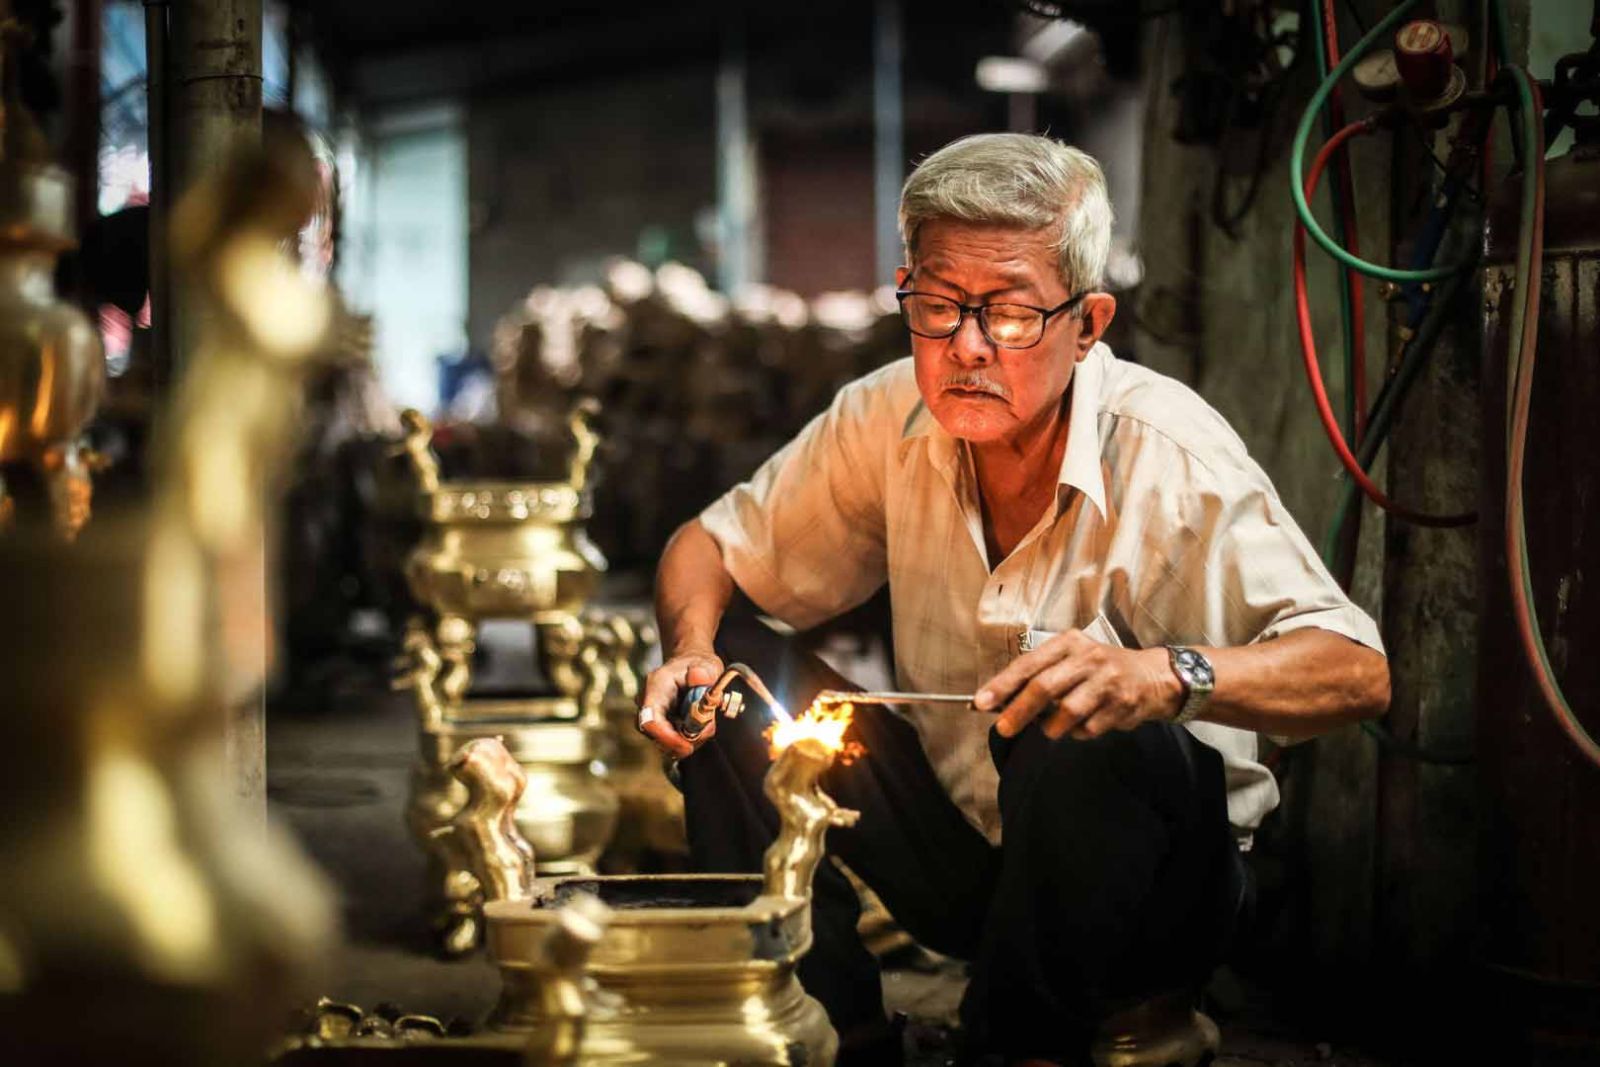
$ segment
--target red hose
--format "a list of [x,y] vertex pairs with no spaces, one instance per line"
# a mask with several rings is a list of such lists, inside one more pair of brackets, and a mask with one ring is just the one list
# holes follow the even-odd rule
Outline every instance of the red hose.
[[[1306,374],[1325,430],[1341,462],[1368,498],[1386,511],[1415,524],[1434,527],[1455,527],[1475,522],[1475,513],[1441,516],[1418,512],[1394,502],[1369,478],[1344,438],[1328,398],[1322,376],[1311,322],[1306,274],[1305,228],[1296,218],[1293,235],[1293,282],[1299,337]],[[1319,151],[1305,179],[1305,196],[1310,199],[1332,154],[1353,137],[1371,132],[1376,127],[1369,119],[1345,126],[1336,132]]]
[[1537,143],[1530,165],[1535,194],[1528,277],[1522,280],[1524,307],[1522,333],[1517,351],[1507,474],[1506,547],[1514,616],[1522,649],[1541,694],[1562,730],[1589,760],[1600,766],[1600,747],[1567,710],[1565,701],[1545,664],[1534,629],[1535,625],[1521,570],[1525,554],[1523,514],[1523,482],[1531,392],[1538,337],[1538,319],[1541,295],[1545,213],[1545,145],[1542,126],[1543,102],[1537,79],[1528,78],[1534,103],[1532,122],[1537,126]]
[[[1362,276],[1355,270],[1347,269],[1351,308],[1352,381],[1354,416],[1352,439],[1357,445],[1364,439],[1368,409]],[[1336,178],[1343,204],[1344,245],[1354,255],[1359,255],[1358,227],[1352,176],[1347,154],[1340,157],[1336,166]],[[1341,60],[1338,42],[1336,0],[1324,0],[1322,7],[1322,24],[1328,68],[1333,69]],[[1336,85],[1330,93],[1328,105],[1330,120],[1336,130],[1346,125],[1340,88]]]

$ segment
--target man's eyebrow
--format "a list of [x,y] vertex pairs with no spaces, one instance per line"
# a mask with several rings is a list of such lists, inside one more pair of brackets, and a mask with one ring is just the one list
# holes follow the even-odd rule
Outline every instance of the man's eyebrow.
[[1022,291],[1036,292],[1032,280],[1020,272],[1001,270],[997,271],[1009,284],[979,293],[972,293],[951,281],[939,273],[935,268],[919,266],[912,271],[911,280],[914,284],[918,277],[928,277],[960,293],[963,299],[991,297],[995,294]]

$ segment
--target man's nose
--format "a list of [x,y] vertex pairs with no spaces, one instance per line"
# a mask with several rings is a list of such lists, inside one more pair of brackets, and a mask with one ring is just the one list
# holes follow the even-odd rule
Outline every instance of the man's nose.
[[993,362],[996,357],[995,348],[983,334],[976,314],[966,314],[956,332],[950,339],[950,353],[958,361],[965,365],[983,365]]

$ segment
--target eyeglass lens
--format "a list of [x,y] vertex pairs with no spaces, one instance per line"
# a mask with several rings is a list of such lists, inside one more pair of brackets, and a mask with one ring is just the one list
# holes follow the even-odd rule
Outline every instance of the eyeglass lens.
[[[992,304],[983,306],[978,313],[983,331],[990,341],[998,345],[1025,347],[1037,342],[1041,332],[1043,315],[1035,309],[1019,305]],[[902,301],[908,327],[914,332],[931,337],[944,337],[955,333],[960,324],[962,313],[960,306],[954,302],[937,297],[913,295]]]

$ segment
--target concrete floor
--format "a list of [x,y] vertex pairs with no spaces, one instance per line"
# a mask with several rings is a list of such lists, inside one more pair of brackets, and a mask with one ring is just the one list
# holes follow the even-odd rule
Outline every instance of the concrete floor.
[[[309,854],[324,868],[340,895],[346,937],[329,959],[317,992],[370,1010],[386,1001],[406,1010],[476,1024],[492,1006],[497,990],[496,974],[480,954],[449,963],[432,956],[420,907],[424,872],[423,858],[401,822],[415,740],[409,696],[380,690],[371,668],[331,673],[334,684],[316,698],[288,696],[275,702],[269,713],[268,746],[269,796],[273,814],[292,828]],[[1237,1014],[1218,1016],[1224,1030],[1224,1065],[1381,1067],[1381,1061],[1320,1042],[1320,1034],[1287,1031],[1275,1021],[1259,990],[1236,987],[1228,998]],[[894,970],[885,975],[887,1008],[908,1016],[907,1042],[912,1064],[937,1064],[950,1062],[949,1030],[965,982],[958,964],[949,963],[928,969]]]

